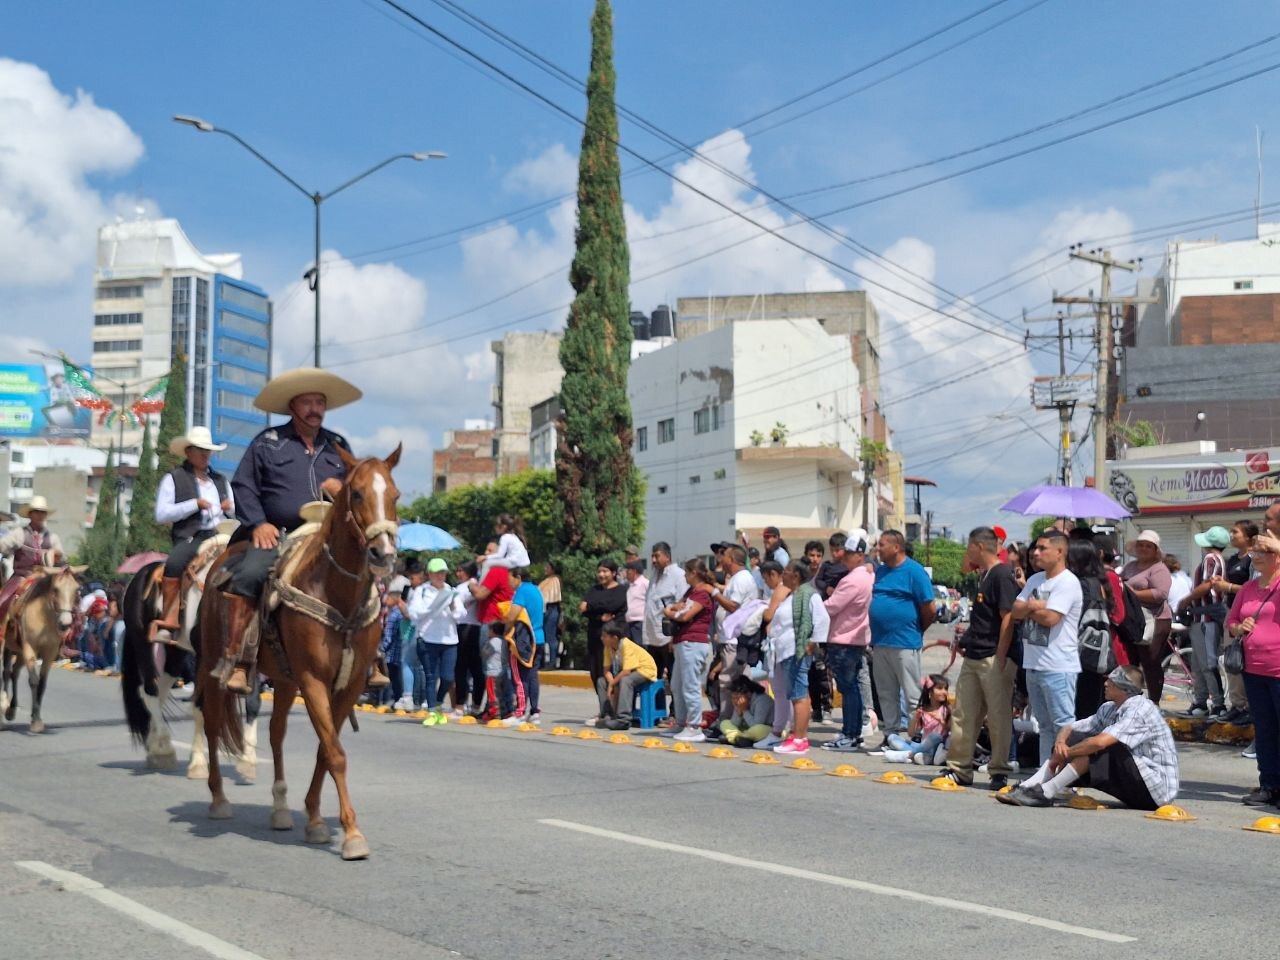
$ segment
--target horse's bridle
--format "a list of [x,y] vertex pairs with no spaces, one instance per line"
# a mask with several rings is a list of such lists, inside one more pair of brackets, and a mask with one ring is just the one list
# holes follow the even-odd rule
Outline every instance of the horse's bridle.
[[[362,530],[357,523],[351,510],[347,509],[344,521],[355,534],[358,539],[362,537],[366,548],[379,536],[386,534],[394,537],[398,532],[399,527],[397,521],[387,520],[375,521]],[[361,577],[361,571],[351,571],[342,566],[333,555],[327,541],[322,546],[322,554],[328,562],[339,572],[350,579],[357,580]]]

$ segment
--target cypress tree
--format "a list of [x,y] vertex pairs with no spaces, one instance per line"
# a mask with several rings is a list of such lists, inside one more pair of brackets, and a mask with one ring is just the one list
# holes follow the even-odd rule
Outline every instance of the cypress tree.
[[150,417],[143,416],[144,430],[137,475],[134,483],[129,518],[129,526],[126,553],[130,555],[149,550],[168,550],[169,540],[162,526],[155,521],[154,514],[155,502],[160,475],[156,467]]
[[179,352],[172,359],[156,443],[159,455],[158,476],[162,476],[177,467],[182,461],[182,457],[169,452],[169,445],[172,440],[186,433],[186,356]]
[[112,578],[124,557],[122,532],[119,527],[119,518],[116,513],[116,496],[118,484],[118,475],[115,461],[116,451],[113,443],[110,448],[98,499],[94,522],[85,539],[83,549],[83,560],[88,566],[88,573],[91,578],[105,581]]
[[579,159],[577,227],[570,282],[576,292],[559,352],[564,374],[561,386],[563,436],[556,455],[556,475],[563,551],[589,562],[627,543],[633,535],[632,504],[638,482],[631,454],[632,424],[627,385],[632,333],[629,321],[629,257],[621,189],[612,40],[612,15],[609,0],[597,0],[592,20],[592,52],[587,88],[587,112]]

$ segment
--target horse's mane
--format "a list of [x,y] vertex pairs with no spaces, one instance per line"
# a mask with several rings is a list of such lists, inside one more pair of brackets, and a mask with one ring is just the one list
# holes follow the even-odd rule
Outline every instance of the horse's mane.
[[51,592],[56,574],[51,573],[36,578],[27,595],[28,599],[38,599],[48,596]]

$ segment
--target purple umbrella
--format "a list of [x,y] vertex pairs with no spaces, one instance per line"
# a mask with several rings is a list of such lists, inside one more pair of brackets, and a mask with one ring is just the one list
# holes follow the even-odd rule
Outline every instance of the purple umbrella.
[[1091,487],[1073,487],[1050,485],[1038,485],[1021,492],[999,509],[1028,516],[1081,517],[1099,517],[1107,519],[1122,519],[1130,517],[1131,513],[1109,496]]

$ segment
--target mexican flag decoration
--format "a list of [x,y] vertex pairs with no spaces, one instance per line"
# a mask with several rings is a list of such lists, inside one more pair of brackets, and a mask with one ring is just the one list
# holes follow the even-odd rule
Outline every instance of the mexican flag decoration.
[[168,384],[168,376],[166,375],[159,380],[153,387],[135,401],[130,408],[135,420],[144,416],[159,413],[165,406],[165,395]]

